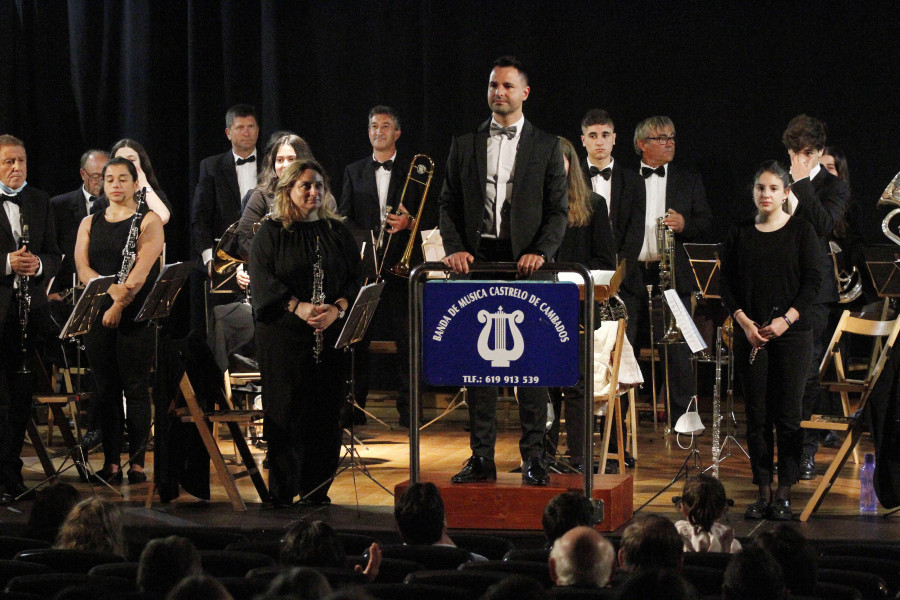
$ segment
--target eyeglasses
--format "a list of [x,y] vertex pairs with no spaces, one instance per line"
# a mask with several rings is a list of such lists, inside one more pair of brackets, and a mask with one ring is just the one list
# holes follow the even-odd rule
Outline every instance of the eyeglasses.
[[87,176],[91,181],[96,182],[102,181],[103,178],[102,173],[94,174],[88,174],[86,173]]
[[661,145],[665,145],[670,141],[674,144],[676,140],[676,135],[669,136],[661,135],[663,136],[650,137],[644,138],[649,141],[653,141]]

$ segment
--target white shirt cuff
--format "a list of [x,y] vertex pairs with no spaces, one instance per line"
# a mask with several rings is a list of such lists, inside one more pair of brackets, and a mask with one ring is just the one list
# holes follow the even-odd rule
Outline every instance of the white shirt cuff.
[[212,248],[208,248],[204,250],[203,250],[201,254],[202,260],[204,265],[208,263],[212,259],[213,255],[213,251]]

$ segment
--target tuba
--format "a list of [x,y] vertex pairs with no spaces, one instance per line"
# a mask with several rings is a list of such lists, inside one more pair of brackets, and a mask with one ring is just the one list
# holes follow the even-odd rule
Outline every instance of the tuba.
[[891,220],[900,213],[900,173],[897,173],[885,189],[876,206],[888,206],[893,208],[882,221],[882,231],[888,238],[896,244],[900,245],[900,236],[896,233],[891,232],[889,225]]
[[839,294],[839,303],[844,304],[852,302],[858,298],[862,293],[862,282],[860,274],[856,266],[853,266],[849,274],[846,270],[839,267],[838,254],[842,252],[840,245],[834,241],[829,241],[829,254],[831,257]]
[[[674,262],[675,252],[674,233],[663,221],[669,215],[668,210],[665,216],[657,218],[657,249],[660,257],[659,272],[659,286],[661,294],[670,289],[675,289],[675,267]],[[668,310],[667,328],[659,343],[675,343],[680,339],[681,333],[671,310]]]

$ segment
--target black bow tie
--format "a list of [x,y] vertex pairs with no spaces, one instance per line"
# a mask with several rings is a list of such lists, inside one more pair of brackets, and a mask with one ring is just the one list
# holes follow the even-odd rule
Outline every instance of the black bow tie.
[[236,166],[240,166],[247,163],[251,163],[256,161],[256,155],[253,155],[247,158],[238,158],[236,161]]
[[645,179],[650,177],[654,173],[660,177],[666,177],[666,172],[665,167],[661,165],[655,169],[650,167],[641,167],[641,174]]
[[510,126],[506,127],[492,122],[490,129],[491,135],[505,135],[508,139],[512,139],[515,137],[517,130],[517,126],[515,125]]
[[393,161],[394,160],[390,159],[383,162],[380,162],[376,160],[373,160],[373,166],[376,171],[378,168],[382,168],[386,171],[391,171],[393,165]]
[[18,194],[13,196],[11,196],[4,194],[0,194],[0,198],[5,202],[10,202],[17,205],[17,206],[21,206],[21,198]]
[[589,168],[591,178],[600,175],[603,179],[608,181],[611,176],[611,167],[607,167],[602,170],[592,165]]

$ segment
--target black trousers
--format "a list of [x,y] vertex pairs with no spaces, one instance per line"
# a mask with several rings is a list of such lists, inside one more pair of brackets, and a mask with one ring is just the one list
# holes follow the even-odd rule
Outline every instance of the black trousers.
[[[819,385],[818,374],[822,358],[833,333],[828,326],[832,304],[813,304],[800,317],[811,327],[811,351],[808,364],[805,369],[806,377],[802,403],[802,413],[803,419],[808,419],[815,411],[826,412],[828,397]],[[820,431],[811,429],[803,431],[803,454],[814,457],[819,447]]]
[[144,466],[145,446],[150,434],[151,422],[150,376],[154,357],[154,329],[146,324],[122,323],[116,328],[106,328],[99,322],[103,313],[102,308],[98,320],[84,338],[85,347],[98,387],[99,424],[102,431],[102,441],[106,465],[120,463],[123,427],[126,421],[122,398],[124,393],[132,464],[139,466]]
[[[812,331],[791,328],[778,338],[769,341],[758,351],[753,365],[749,363],[750,345],[742,331],[736,331],[734,337],[734,354],[735,364],[743,389],[747,421],[747,439],[754,485],[769,485],[773,479],[774,446],[777,437],[779,476],[779,485],[792,485],[799,480],[799,463],[803,439],[801,425],[801,404],[807,369],[812,351]],[[777,434],[773,436],[773,426]]]
[[11,491],[23,482],[21,472],[23,464],[20,455],[26,432],[28,420],[31,416],[32,396],[31,376],[18,373],[21,364],[20,339],[21,328],[18,319],[14,298],[0,327],[0,485]]
[[[546,428],[547,406],[549,399],[547,387],[519,387],[517,394],[522,435],[519,444],[522,460],[543,457],[543,440]],[[481,456],[493,460],[496,437],[496,408],[498,396],[498,387],[476,387],[469,390],[468,406],[470,425],[470,446],[474,455]],[[514,262],[509,240],[498,240],[482,239],[476,258],[480,261],[497,262]],[[514,278],[514,274],[504,273],[502,274],[478,274],[482,278]]]

